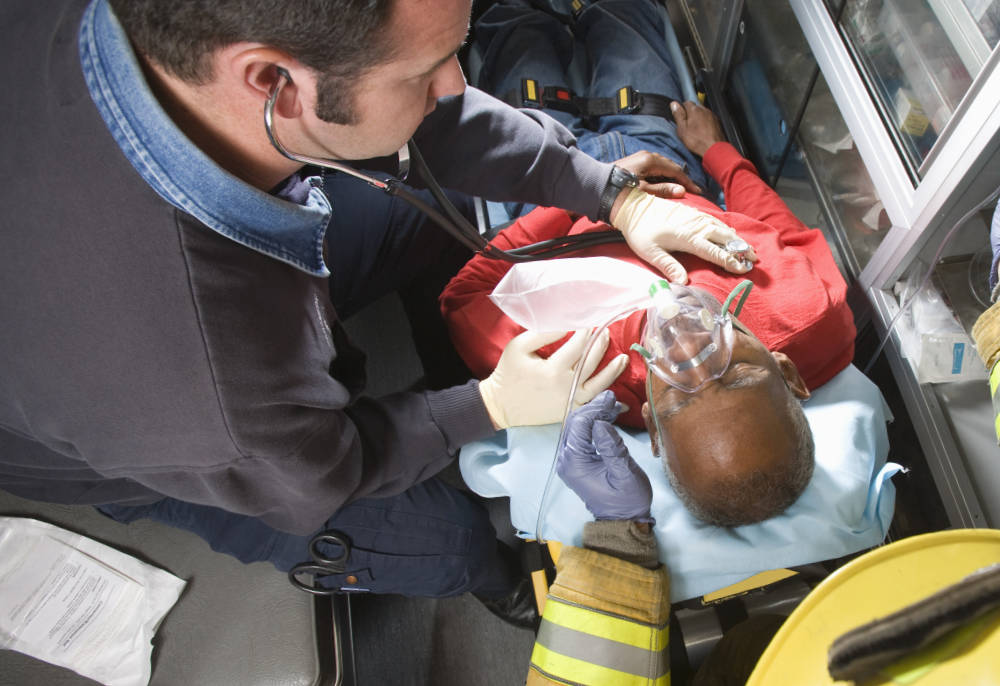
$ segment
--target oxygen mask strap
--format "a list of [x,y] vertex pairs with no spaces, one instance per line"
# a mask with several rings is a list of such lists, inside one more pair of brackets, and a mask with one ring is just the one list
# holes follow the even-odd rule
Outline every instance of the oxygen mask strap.
[[728,313],[730,305],[736,296],[742,291],[742,295],[736,305],[732,314],[735,317],[739,315],[746,299],[752,288],[753,282],[748,279],[745,279],[735,286],[727,297],[722,308],[723,313]]

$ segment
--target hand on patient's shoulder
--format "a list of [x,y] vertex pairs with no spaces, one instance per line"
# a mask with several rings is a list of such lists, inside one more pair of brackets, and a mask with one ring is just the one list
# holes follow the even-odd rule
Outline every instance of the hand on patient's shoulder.
[[725,141],[725,136],[718,118],[708,109],[691,101],[682,103],[672,102],[671,107],[680,140],[689,150],[700,157],[704,156],[708,149],[716,143]]
[[[526,331],[512,339],[505,348],[493,373],[478,386],[490,418],[499,430],[509,427],[549,424],[562,421],[578,363],[584,352],[590,331],[582,330],[577,332],[564,344],[546,359],[536,353],[539,349],[564,337],[566,332],[544,332]],[[597,368],[609,345],[609,336],[606,328],[594,344],[583,364],[574,400],[577,405],[584,404],[609,387],[627,367],[629,357],[622,353],[598,371]]]

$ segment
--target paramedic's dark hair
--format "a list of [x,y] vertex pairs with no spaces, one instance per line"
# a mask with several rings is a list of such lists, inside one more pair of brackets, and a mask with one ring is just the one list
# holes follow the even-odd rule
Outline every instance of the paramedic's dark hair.
[[341,124],[357,123],[352,100],[356,85],[367,69],[385,62],[392,55],[393,47],[385,30],[397,0],[109,0],[112,8],[137,50],[177,77],[195,84],[203,84],[212,79],[210,57],[213,51],[236,42],[258,42],[279,49],[319,74],[317,116],[326,121]]
[[733,527],[756,523],[780,514],[797,500],[808,484],[814,471],[815,449],[811,429],[798,399],[790,393],[786,410],[791,426],[792,452],[777,468],[769,473],[757,470],[744,475],[730,475],[717,481],[711,490],[695,495],[676,479],[663,460],[669,483],[690,513],[703,522],[720,527]]

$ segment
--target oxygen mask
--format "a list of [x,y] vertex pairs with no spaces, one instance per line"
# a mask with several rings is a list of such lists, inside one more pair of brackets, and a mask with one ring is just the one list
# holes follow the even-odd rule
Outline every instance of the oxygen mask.
[[[646,322],[639,343],[632,346],[644,359],[650,371],[667,383],[687,393],[693,393],[709,382],[721,376],[728,367],[731,359],[733,342],[733,322],[728,310],[729,303],[742,290],[748,288],[750,281],[744,281],[731,292],[724,307],[714,296],[699,288],[672,284],[659,279],[649,287],[651,303],[647,310]],[[745,292],[737,307],[738,313],[746,296]]]

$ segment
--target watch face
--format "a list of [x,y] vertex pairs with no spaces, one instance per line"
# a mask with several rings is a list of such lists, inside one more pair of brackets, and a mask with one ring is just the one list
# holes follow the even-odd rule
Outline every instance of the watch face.
[[634,187],[638,186],[639,180],[635,174],[629,171],[619,167],[615,167],[615,174],[612,175],[612,182],[616,185]]

